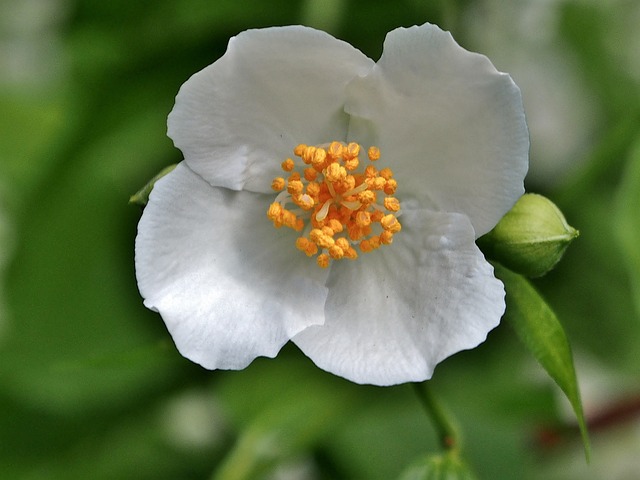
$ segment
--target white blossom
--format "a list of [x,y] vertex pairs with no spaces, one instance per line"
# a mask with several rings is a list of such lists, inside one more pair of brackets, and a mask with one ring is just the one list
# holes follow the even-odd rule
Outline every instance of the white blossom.
[[[180,90],[168,121],[169,134],[186,159],[155,185],[140,222],[136,242],[136,273],[145,305],[161,314],[181,354],[209,369],[242,369],[258,356],[273,357],[290,339],[321,368],[358,383],[388,385],[430,378],[437,363],[456,352],[477,346],[498,323],[505,309],[503,287],[474,241],[492,228],[523,193],[529,144],[520,92],[508,75],[497,71],[486,57],[462,49],[447,32],[431,24],[390,31],[377,64],[353,47],[323,32],[299,26],[249,30],[232,39],[224,56],[189,79]],[[304,145],[330,150],[331,144],[379,147],[381,158],[372,162],[361,152],[356,170],[340,157],[331,173],[328,163],[305,163]],[[314,166],[325,195],[312,199],[310,179],[293,177],[285,159],[296,158],[299,173]],[[267,212],[274,203],[295,217],[289,228],[273,228],[283,218]],[[312,232],[340,213],[345,231]],[[377,174],[368,186],[363,184],[365,166],[374,164]],[[301,236],[316,246],[306,255],[295,246]],[[392,170],[397,189],[389,187],[385,166]],[[284,180],[280,194],[271,189],[274,179]],[[364,237],[348,237],[346,230],[360,228]],[[351,189],[337,190],[346,177],[351,176]],[[367,216],[375,219],[370,227],[363,226]],[[395,199],[383,204],[383,195]],[[329,247],[339,243],[341,253]],[[355,211],[368,210],[356,219]]]

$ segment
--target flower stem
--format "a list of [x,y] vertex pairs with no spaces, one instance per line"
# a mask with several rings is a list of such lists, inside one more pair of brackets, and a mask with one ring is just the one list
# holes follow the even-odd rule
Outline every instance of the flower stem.
[[420,383],[414,383],[413,386],[417,396],[431,420],[439,439],[442,448],[447,451],[457,451],[460,447],[458,434],[450,417],[441,404],[437,401],[432,392],[428,381]]

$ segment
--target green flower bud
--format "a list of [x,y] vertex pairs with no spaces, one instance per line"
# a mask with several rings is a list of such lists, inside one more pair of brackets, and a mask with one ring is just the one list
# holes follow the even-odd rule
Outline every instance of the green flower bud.
[[478,239],[478,244],[488,258],[499,262],[511,270],[529,277],[539,277],[551,270],[560,260],[569,244],[579,235],[578,231],[567,224],[564,216],[555,204],[545,197],[537,194],[525,194],[518,200],[514,206],[502,219],[491,232]]

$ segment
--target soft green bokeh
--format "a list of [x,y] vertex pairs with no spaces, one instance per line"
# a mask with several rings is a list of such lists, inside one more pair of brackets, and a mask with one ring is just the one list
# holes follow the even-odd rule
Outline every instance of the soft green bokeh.
[[[395,479],[415,460],[438,451],[436,436],[410,386],[383,388],[357,386],[318,370],[295,347],[287,346],[276,360],[259,359],[241,372],[207,372],[179,356],[159,316],[143,308],[133,271],[133,244],[141,208],[128,204],[129,197],[164,167],[182,159],[166,135],[166,118],[178,88],[190,75],[222,56],[229,38],[247,28],[301,23],[322,27],[377,59],[387,30],[430,21],[450,30],[465,47],[488,54],[501,70],[510,71],[521,86],[532,129],[532,173],[527,187],[551,198],[581,233],[556,269],[535,283],[556,311],[576,354],[579,382],[599,382],[580,366],[593,363],[615,381],[599,398],[584,395],[586,418],[640,391],[639,239],[637,206],[640,123],[640,7],[637,1],[521,0],[509,4],[488,0],[423,1],[319,0],[268,0],[248,4],[231,0],[110,0],[0,0],[0,412],[0,477],[11,479],[109,479],[242,478],[237,472],[252,472],[246,478]],[[464,441],[464,460],[479,478],[602,478],[602,472],[624,472],[610,478],[633,478],[640,470],[637,454],[627,453],[621,470],[620,451],[610,445],[640,444],[626,420],[594,430],[592,467],[585,467],[574,418],[566,415],[556,387],[520,344],[510,327],[502,325],[477,349],[455,355],[437,368],[431,387],[455,416]]]

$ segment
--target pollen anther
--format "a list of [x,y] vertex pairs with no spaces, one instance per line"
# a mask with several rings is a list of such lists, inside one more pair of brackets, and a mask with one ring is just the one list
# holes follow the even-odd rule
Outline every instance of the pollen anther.
[[[267,216],[277,229],[284,226],[299,232],[304,229],[306,233],[296,239],[295,247],[309,257],[316,256],[317,265],[326,269],[332,260],[355,259],[359,256],[354,246],[365,253],[392,243],[394,235],[402,229],[397,217],[400,213],[400,201],[394,197],[397,187],[397,183],[390,168],[377,169],[371,164],[361,167],[360,155],[362,148],[356,142],[346,143],[334,141],[323,145],[311,146],[301,143],[294,148],[293,153],[300,163],[297,168],[295,159],[287,158],[281,164],[281,169],[289,174],[288,178],[277,177],[272,180],[271,188],[279,193],[267,211]],[[371,146],[367,151],[369,161],[377,161],[380,157],[380,149]]]
[[295,164],[291,158],[287,158],[286,160],[282,162],[281,167],[284,171],[289,172],[293,170],[295,166]]
[[388,210],[394,212],[398,212],[400,209],[400,202],[394,197],[386,197],[384,200],[384,207]]
[[280,177],[275,177],[272,182],[271,187],[274,191],[281,191],[283,190],[285,186],[285,182],[284,178]]

